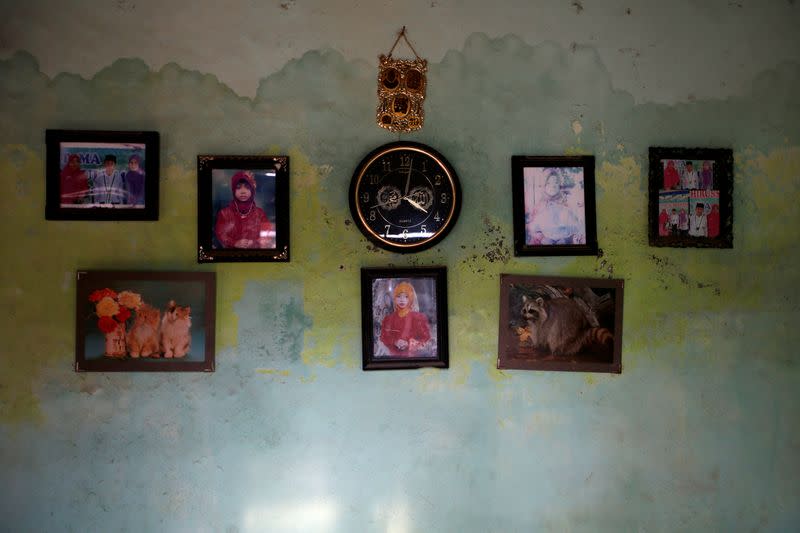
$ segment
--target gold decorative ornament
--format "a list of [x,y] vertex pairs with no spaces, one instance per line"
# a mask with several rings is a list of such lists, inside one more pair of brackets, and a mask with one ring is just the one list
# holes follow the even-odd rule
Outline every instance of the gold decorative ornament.
[[[380,60],[378,76],[378,103],[376,119],[379,126],[394,132],[409,132],[421,129],[424,123],[424,104],[427,82],[427,61],[418,55],[406,36],[406,29],[404,25],[388,55],[380,55]],[[394,59],[391,54],[402,37],[415,55],[416,59]]]

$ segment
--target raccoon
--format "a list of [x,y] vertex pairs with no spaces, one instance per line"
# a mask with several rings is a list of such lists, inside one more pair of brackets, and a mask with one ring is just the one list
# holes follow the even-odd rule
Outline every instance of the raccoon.
[[556,298],[545,300],[541,297],[529,298],[523,295],[523,302],[521,310],[521,316],[526,322],[531,341],[534,347],[546,351],[555,356],[570,356],[575,355],[587,349],[609,349],[613,344],[613,335],[608,329],[601,327],[592,327],[578,303],[570,298]]

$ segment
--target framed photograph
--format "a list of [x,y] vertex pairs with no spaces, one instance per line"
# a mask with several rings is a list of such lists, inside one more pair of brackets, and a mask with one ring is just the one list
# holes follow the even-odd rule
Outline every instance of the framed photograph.
[[159,134],[155,132],[57,130],[46,130],[46,188],[45,217],[49,220],[159,220]]
[[651,246],[733,248],[733,154],[731,149],[679,148],[651,147],[649,151],[649,205],[648,216],[649,242]]
[[216,280],[214,272],[78,271],[77,277],[76,334],[76,371],[215,371],[215,312]]
[[415,268],[367,268],[361,270],[362,292],[362,334],[363,370],[405,369],[425,367],[447,368],[449,363],[447,317],[447,288],[445,267]]
[[501,284],[498,369],[511,369],[598,372],[621,373],[622,316],[623,310],[623,280],[513,275],[501,274]]
[[595,255],[598,248],[596,230],[594,156],[512,156],[512,179],[514,247],[516,256],[537,255]]
[[198,160],[198,262],[277,261],[289,261],[289,158],[285,156],[229,156],[199,155]]

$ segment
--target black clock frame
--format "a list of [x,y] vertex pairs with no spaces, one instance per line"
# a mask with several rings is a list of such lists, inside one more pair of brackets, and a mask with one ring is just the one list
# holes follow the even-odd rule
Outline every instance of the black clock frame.
[[[461,210],[462,194],[459,178],[453,167],[441,153],[427,145],[411,141],[396,141],[379,146],[372,150],[360,161],[353,174],[349,189],[349,203],[352,217],[356,225],[365,237],[376,246],[389,251],[403,253],[415,253],[432,247],[441,242],[449,233],[456,223]],[[447,175],[452,186],[453,200],[453,207],[440,229],[436,231],[434,236],[426,240],[407,244],[395,243],[381,238],[367,223],[364,218],[364,214],[359,210],[358,195],[358,187],[368,168],[382,156],[388,153],[400,151],[404,149],[423,153],[435,161]]]

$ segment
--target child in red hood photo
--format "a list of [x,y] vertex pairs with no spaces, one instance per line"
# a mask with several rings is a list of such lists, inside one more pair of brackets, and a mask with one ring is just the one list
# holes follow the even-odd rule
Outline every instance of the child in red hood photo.
[[259,249],[275,247],[275,239],[271,224],[266,214],[255,202],[255,196],[257,187],[255,178],[252,172],[239,171],[232,176],[230,185],[233,198],[229,204],[217,212],[214,233],[222,248]]

